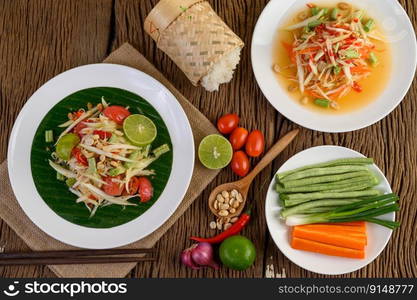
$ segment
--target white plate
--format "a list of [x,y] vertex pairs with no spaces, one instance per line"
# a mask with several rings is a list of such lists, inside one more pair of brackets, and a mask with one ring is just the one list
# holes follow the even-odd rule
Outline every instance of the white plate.
[[[289,97],[287,92],[277,80],[272,70],[273,60],[273,47],[277,30],[283,18],[298,11],[312,0],[271,0],[265,8],[259,18],[253,35],[251,55],[253,68],[257,82],[265,96],[274,107],[288,119],[304,127],[314,130],[325,132],[347,132],[367,127],[377,122],[389,114],[402,100],[410,87],[416,70],[417,58],[416,36],[409,18],[404,10],[397,0],[354,0],[346,1],[366,10],[376,19],[380,21],[389,39],[392,43],[393,67],[391,78],[383,93],[373,102],[364,108],[347,114],[327,115],[312,111],[305,108]],[[334,3],[340,2],[335,0]]]
[[[10,179],[13,190],[20,205],[28,217],[41,229],[47,234],[60,241],[77,247],[99,249],[116,247],[128,244],[147,236],[161,226],[173,213],[181,202],[189,185],[194,167],[194,143],[191,128],[185,113],[175,97],[160,83],[143,72],[125,66],[110,64],[93,64],[72,69],[57,76],[46,83],[32,95],[23,108],[18,117],[13,128],[8,149],[8,166]],[[38,126],[49,110],[57,103],[69,95],[80,90],[93,87],[113,87],[126,90],[141,96],[154,106],[166,124],[173,144],[173,161],[172,170],[167,185],[155,204],[139,217],[123,225],[106,229],[99,229],[84,227],[71,223],[60,217],[52,211],[39,195],[33,182],[30,161],[31,145]]]
[[[290,233],[289,227],[280,219],[279,215],[281,208],[278,203],[279,199],[279,195],[274,188],[276,182],[274,177],[270,184],[266,198],[265,211],[267,224],[270,233],[275,243],[283,254],[294,263],[305,269],[316,273],[332,275],[336,275],[343,274],[355,271],[365,266],[370,263],[382,252],[390,238],[392,231],[384,227],[378,225],[367,223],[368,243],[366,247],[366,257],[363,259],[353,259],[329,256],[303,251],[293,249],[290,245],[289,239]],[[353,150],[347,148],[336,146],[321,146],[308,149],[297,154],[292,157],[279,169],[277,173],[283,172],[307,165],[318,163],[341,158],[366,157],[361,154]],[[380,178],[381,182],[376,188],[380,190],[388,193],[392,192],[389,184],[384,175],[376,165],[369,167]],[[378,217],[385,219],[394,221],[395,217],[395,213],[391,213],[384,216]]]

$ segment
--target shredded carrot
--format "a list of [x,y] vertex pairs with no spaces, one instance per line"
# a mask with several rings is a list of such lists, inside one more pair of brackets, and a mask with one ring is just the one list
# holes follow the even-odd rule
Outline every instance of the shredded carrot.
[[299,226],[295,226],[292,233],[294,237],[301,238],[309,240],[342,247],[354,249],[363,250],[366,243],[365,236],[359,236],[351,235],[348,233],[339,231],[339,232],[312,229]]
[[334,256],[362,259],[365,258],[365,251],[363,250],[345,248],[341,247],[308,240],[295,237],[292,237],[291,244],[292,248],[299,250],[301,250],[318,253]]
[[292,63],[295,63],[296,62],[296,58],[295,54],[293,50],[293,46],[290,44],[284,41],[282,41],[282,44],[283,46],[287,51]]
[[298,54],[305,54],[313,52],[321,49],[322,48],[318,46],[316,47],[311,47],[304,49],[300,51],[298,51]]

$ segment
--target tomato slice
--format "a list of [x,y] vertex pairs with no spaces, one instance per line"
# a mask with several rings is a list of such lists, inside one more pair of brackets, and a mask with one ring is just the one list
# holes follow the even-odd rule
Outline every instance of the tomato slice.
[[106,177],[102,179],[106,182],[106,184],[102,186],[104,192],[109,195],[114,196],[120,196],[122,193],[124,189],[124,185],[123,185],[118,182],[112,181],[115,179],[120,179],[120,177]]
[[137,192],[139,188],[139,179],[136,177],[132,177],[130,180],[128,187],[129,190],[127,192],[128,195],[135,195]]
[[71,152],[71,156],[75,157],[77,161],[81,164],[85,166],[88,166],[88,162],[87,158],[83,155],[80,148],[76,147],[75,146]]
[[82,130],[88,126],[84,123],[86,122],[81,122],[75,126],[73,130],[74,133],[81,137],[84,135],[82,133],[81,135],[81,130]]
[[103,114],[107,117],[116,122],[117,124],[122,125],[125,118],[126,118],[131,114],[125,107],[119,106],[117,106],[113,105],[115,106],[110,106],[104,109]]
[[139,177],[138,180],[138,193],[141,200],[140,201],[140,202],[144,203],[149,201],[152,197],[153,195],[153,188],[152,184],[148,178],[144,177]]
[[363,91],[363,88],[355,81],[354,83],[353,81],[353,87],[352,85],[353,90],[359,93]]
[[105,131],[99,130],[94,130],[93,133],[95,135],[99,135],[100,139],[107,139],[111,138],[112,134],[113,133]]

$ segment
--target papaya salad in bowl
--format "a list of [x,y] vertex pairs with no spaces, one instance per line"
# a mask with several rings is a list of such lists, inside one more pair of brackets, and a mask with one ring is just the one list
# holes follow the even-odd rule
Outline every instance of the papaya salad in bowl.
[[[156,139],[157,131],[155,124],[146,116],[139,114],[132,114],[127,106],[109,105],[103,97],[101,102],[93,107],[91,103],[87,103],[88,109],[80,108],[76,111],[68,113],[68,120],[57,127],[65,129],[58,137],[48,163],[57,173],[57,180],[65,182],[70,192],[77,196],[76,203],[83,203],[90,213],[90,218],[95,216],[97,209],[111,205],[126,206],[137,206],[138,202],[147,203],[153,196],[153,187],[149,177],[158,175],[149,166],[170,150],[169,144],[164,144],[156,148],[152,147],[152,142]],[[45,135],[46,143],[54,142],[53,130],[46,130]],[[137,201],[131,201],[138,197]]]
[[407,13],[397,1],[383,0],[370,0],[366,1],[354,0],[339,1],[329,0],[312,1],[308,0],[295,0],[289,1],[271,0],[263,10],[258,20],[253,34],[251,52],[252,65],[257,83],[272,106],[288,119],[304,127],[321,132],[349,132],[367,127],[381,120],[397,107],[404,98],[412,83],[417,65],[417,44],[415,32]]

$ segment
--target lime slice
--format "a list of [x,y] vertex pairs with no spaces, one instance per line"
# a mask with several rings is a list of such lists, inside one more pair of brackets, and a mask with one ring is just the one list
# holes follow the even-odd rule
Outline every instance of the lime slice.
[[222,136],[217,134],[213,134],[206,137],[202,140],[199,146],[198,152],[199,158],[202,164],[206,167],[210,169],[220,169],[226,167],[230,162],[232,158],[233,152],[232,146],[228,140]]
[[155,139],[157,135],[157,130],[155,125],[152,120],[143,115],[137,114],[133,114],[126,118],[123,123],[123,127],[124,133],[129,140],[134,144],[138,146],[145,146],[151,144]]

